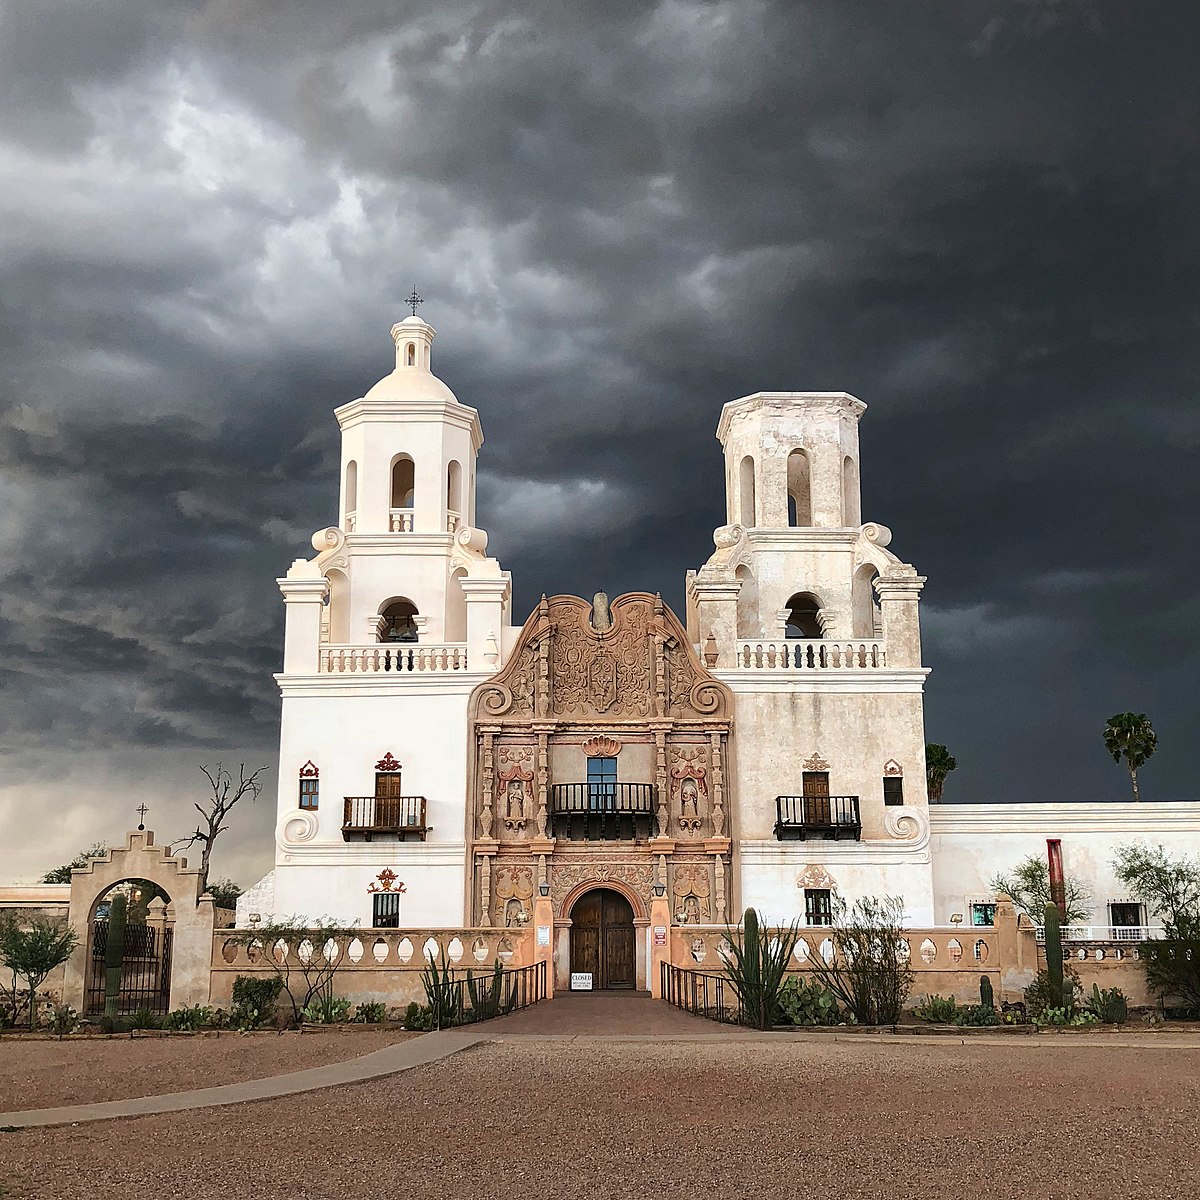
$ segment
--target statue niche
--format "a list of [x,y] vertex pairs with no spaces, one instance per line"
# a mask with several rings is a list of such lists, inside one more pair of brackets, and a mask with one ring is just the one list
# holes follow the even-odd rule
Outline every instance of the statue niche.
[[672,762],[670,777],[677,823],[684,838],[695,839],[699,834],[705,820],[700,806],[708,797],[708,772],[707,757],[703,748],[697,747],[693,749],[676,748],[672,752]]
[[505,828],[519,836],[523,835],[534,808],[533,782],[534,774],[531,764],[532,747],[502,747],[498,755],[499,760],[496,778],[495,808]]

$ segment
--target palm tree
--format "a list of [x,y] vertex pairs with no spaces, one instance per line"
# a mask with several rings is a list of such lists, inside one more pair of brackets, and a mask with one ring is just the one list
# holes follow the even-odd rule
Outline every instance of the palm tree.
[[1146,715],[1127,712],[1114,715],[1109,718],[1103,733],[1105,746],[1115,762],[1125,760],[1130,777],[1134,802],[1140,801],[1136,771],[1145,764],[1155,751],[1157,744],[1157,738]]
[[946,746],[939,744],[926,744],[926,761],[928,792],[929,802],[936,803],[941,801],[945,779],[949,773],[956,769],[957,761],[949,752]]

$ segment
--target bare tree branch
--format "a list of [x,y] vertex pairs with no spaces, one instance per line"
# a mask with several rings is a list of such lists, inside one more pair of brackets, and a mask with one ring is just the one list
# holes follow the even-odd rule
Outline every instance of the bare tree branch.
[[199,767],[208,782],[211,795],[206,803],[194,802],[194,807],[202,820],[192,834],[172,844],[175,850],[199,844],[202,848],[200,865],[202,893],[207,887],[211,855],[216,838],[227,829],[226,819],[238,803],[248,795],[253,803],[261,793],[262,785],[261,775],[269,768],[263,766],[247,773],[245,763],[239,764],[237,780],[219,761],[213,771],[203,764]]

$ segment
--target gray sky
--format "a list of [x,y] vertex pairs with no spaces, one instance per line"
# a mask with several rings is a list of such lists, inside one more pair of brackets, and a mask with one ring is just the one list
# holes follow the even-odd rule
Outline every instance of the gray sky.
[[[1146,799],[1195,799],[1200,578],[1189,528],[1197,508],[1200,98],[1196,4],[1020,0],[485,3],[0,1],[0,754],[0,879],[31,879],[96,839],[119,840],[143,799],[161,841],[185,833],[203,762],[275,763],[282,608],[273,580],[336,515],[337,405],[359,395],[392,366],[387,331],[415,282],[437,332],[436,371],[484,420],[479,513],[526,614],[541,592],[652,589],[681,609],[683,573],[706,559],[724,502],[716,419],[725,400],[761,389],[848,389],[871,406],[862,426],[864,515],[893,527],[893,549],[926,574],[927,733],[959,757],[948,800],[1123,800],[1128,782],[1101,747],[1104,718],[1126,708],[1152,715],[1162,747],[1141,778]],[[271,861],[272,794],[234,818],[214,865],[248,885]]]

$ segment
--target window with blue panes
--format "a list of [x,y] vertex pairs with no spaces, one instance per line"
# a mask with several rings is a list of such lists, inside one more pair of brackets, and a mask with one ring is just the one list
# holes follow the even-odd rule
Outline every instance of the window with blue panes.
[[597,756],[587,758],[587,777],[589,810],[598,812],[614,811],[616,806],[617,761],[615,757],[603,757]]

